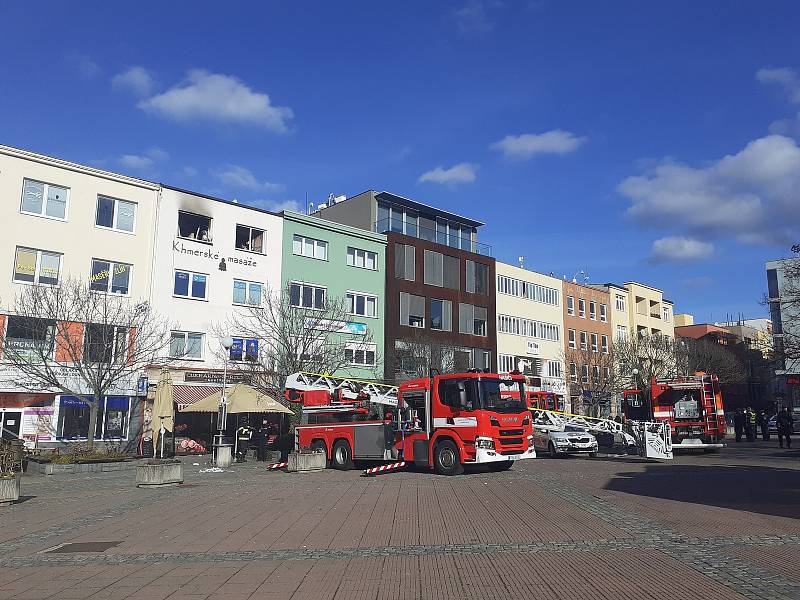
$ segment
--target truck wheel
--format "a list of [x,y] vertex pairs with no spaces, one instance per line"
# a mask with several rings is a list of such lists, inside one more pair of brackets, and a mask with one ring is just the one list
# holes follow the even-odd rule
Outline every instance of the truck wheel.
[[548,447],[549,457],[552,458],[557,458],[557,452],[555,446],[553,442],[549,442]]
[[514,463],[511,459],[507,461],[489,463],[489,467],[490,471],[495,472],[500,472],[504,471],[509,470]]
[[315,452],[321,452],[325,454],[326,458],[326,466],[329,466],[329,462],[327,458],[327,448],[325,442],[322,440],[316,439],[311,444],[311,450]]
[[451,440],[443,440],[434,448],[434,463],[435,471],[441,475],[457,475],[463,473],[463,466],[460,461],[458,448]]
[[337,440],[333,445],[331,463],[332,467],[339,470],[349,470],[353,468],[352,451],[347,440]]

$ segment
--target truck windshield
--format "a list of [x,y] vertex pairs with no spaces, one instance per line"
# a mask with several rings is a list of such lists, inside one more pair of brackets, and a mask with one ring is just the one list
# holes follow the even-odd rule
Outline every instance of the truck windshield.
[[509,379],[481,379],[479,384],[481,408],[485,410],[489,410],[500,413],[516,413],[525,412],[527,408],[524,398],[525,398],[524,385],[521,381],[516,381]]

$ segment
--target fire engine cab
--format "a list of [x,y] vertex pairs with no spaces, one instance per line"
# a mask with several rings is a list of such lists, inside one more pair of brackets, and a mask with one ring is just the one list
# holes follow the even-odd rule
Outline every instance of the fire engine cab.
[[636,420],[653,420],[669,423],[672,434],[672,447],[679,449],[714,449],[723,447],[726,430],[723,402],[718,377],[704,373],[696,373],[695,375],[678,377],[670,379],[653,379],[650,386],[649,402],[642,390],[627,390],[623,393],[624,399],[623,408],[627,419]]
[[352,468],[354,459],[395,461],[400,460],[447,475],[460,474],[467,465],[487,464],[494,471],[506,470],[517,460],[534,458],[531,419],[525,401],[524,378],[521,374],[503,375],[471,371],[464,373],[434,375],[404,382],[398,387],[315,374],[297,373],[286,379],[286,399],[303,404],[301,424],[295,427],[295,448],[311,447],[326,452],[331,467],[344,470]]

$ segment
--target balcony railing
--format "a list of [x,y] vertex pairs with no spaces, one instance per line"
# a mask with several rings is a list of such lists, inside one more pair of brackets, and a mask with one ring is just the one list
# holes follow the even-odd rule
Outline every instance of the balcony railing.
[[486,256],[492,256],[492,246],[475,241],[468,237],[457,236],[433,229],[416,225],[396,219],[383,219],[375,222],[373,230],[378,233],[396,232],[432,242]]

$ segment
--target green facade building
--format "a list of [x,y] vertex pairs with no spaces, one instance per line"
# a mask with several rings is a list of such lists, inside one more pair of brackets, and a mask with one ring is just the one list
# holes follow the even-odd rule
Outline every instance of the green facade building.
[[292,304],[308,308],[321,308],[332,302],[344,307],[346,315],[341,322],[331,325],[342,332],[330,337],[341,342],[341,346],[327,350],[343,353],[346,365],[333,375],[365,379],[378,379],[383,375],[386,236],[319,218],[288,211],[284,213],[282,261],[282,276],[284,289],[289,291]]

